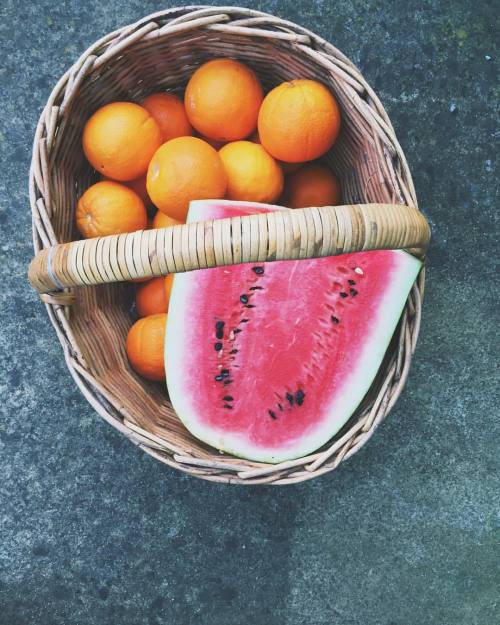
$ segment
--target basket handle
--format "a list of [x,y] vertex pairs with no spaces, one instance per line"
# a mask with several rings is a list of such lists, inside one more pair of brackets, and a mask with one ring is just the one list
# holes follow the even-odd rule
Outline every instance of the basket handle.
[[42,295],[68,287],[116,282],[140,278],[146,278],[191,270],[243,263],[321,257],[360,251],[383,249],[409,249],[415,256],[423,256],[430,240],[430,229],[424,216],[415,208],[401,205],[379,204],[354,205],[286,210],[191,223],[162,229],[145,230],[60,244],[41,250],[31,262],[28,275],[31,285]]

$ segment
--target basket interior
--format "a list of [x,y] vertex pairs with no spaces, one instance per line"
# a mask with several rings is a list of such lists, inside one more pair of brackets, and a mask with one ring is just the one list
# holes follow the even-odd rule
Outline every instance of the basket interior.
[[[311,57],[311,48],[282,41],[200,29],[193,31],[144,40],[126,48],[85,78],[81,85],[68,102],[65,116],[57,129],[50,160],[51,194],[51,221],[57,238],[61,243],[79,238],[74,225],[74,213],[78,198],[97,177],[82,153],[81,138],[84,123],[96,109],[109,102],[119,100],[139,101],[149,93],[166,89],[181,93],[196,67],[206,60],[216,57],[231,57],[243,61],[254,69],[262,81],[266,90],[283,81],[299,77],[316,79],[327,85],[336,96],[343,113],[343,124],[340,138],[325,159],[341,180],[344,203],[364,203],[375,202],[402,203],[401,191],[387,163],[387,155],[369,124],[352,106],[352,97],[366,97]],[[77,289],[77,303],[72,307],[69,323],[87,370],[87,381],[99,395],[99,400],[107,411],[160,437],[167,442],[170,449],[204,458],[212,458],[219,453],[194,439],[182,425],[169,403],[164,385],[148,382],[137,376],[129,367],[125,352],[125,338],[132,321],[129,310],[133,300],[133,284],[121,284]],[[394,355],[398,345],[390,347]],[[380,375],[375,387],[380,385]]]

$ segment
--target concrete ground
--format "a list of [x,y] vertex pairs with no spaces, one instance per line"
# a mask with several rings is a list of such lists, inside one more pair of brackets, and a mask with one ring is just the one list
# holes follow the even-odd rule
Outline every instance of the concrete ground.
[[234,487],[209,484],[174,472],[143,454],[97,416],[78,391],[66,370],[61,349],[42,306],[26,283],[26,267],[32,255],[27,179],[33,133],[40,111],[57,79],[88,45],[107,32],[171,3],[134,0],[4,2],[0,8],[0,157],[1,299],[0,359],[0,625],[137,625],[247,625],[492,625],[498,621],[500,576],[499,488],[498,253],[498,55],[495,4],[486,0],[443,2],[437,0],[265,1],[246,4],[296,21],[326,37],[357,63],[386,106],[411,165],[421,205],[433,224],[422,332],[409,381],[395,409],[365,448],[335,472],[305,484],[288,488]]

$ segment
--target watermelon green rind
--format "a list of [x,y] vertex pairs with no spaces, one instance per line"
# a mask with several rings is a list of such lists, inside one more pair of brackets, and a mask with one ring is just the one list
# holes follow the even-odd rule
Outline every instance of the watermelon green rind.
[[[166,349],[166,362],[167,382],[171,401],[177,413],[186,427],[194,436],[216,448],[240,457],[270,463],[276,463],[301,457],[313,452],[333,437],[352,415],[371,386],[398,322],[410,289],[418,274],[422,263],[403,251],[382,252],[391,257],[386,259],[392,267],[388,286],[377,304],[376,316],[370,319],[371,334],[366,333],[354,368],[349,371],[349,375],[340,392],[332,393],[330,402],[325,409],[326,418],[293,440],[288,440],[285,445],[265,445],[252,443],[251,436],[244,432],[234,432],[209,424],[196,406],[193,395],[197,390],[196,377],[198,372],[192,371],[187,379],[182,355],[186,344],[185,337],[189,334],[192,321],[186,313],[190,308],[192,297],[191,288],[197,288],[199,273],[177,275],[172,291],[167,328]],[[276,206],[248,204],[244,206],[230,201],[201,201],[191,203],[188,221],[193,221],[224,217],[232,213],[240,214],[282,209]],[[369,252],[363,254],[382,254],[379,252]],[[218,269],[209,271],[225,271]]]

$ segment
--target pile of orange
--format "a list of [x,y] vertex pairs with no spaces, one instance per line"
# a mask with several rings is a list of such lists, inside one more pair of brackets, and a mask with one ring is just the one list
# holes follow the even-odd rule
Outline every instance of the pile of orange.
[[[293,208],[339,204],[341,200],[340,183],[326,164],[315,162],[331,148],[339,135],[341,115],[336,100],[325,86],[313,80],[299,79],[280,84],[265,95],[259,79],[249,67],[233,59],[217,59],[205,63],[196,70],[187,84],[183,100],[173,93],[157,93],[149,95],[141,103],[113,102],[97,110],[85,124],[82,140],[84,155],[102,178],[84,192],[77,205],[76,224],[84,238],[135,231],[149,227],[162,228],[185,222],[190,201],[200,199],[228,199],[281,204]],[[166,317],[173,276],[145,281],[136,281],[136,309],[139,320],[130,328],[126,346],[130,364],[141,375],[152,380],[163,380],[165,375],[163,356]],[[156,210],[151,222],[147,218],[151,210]]]

